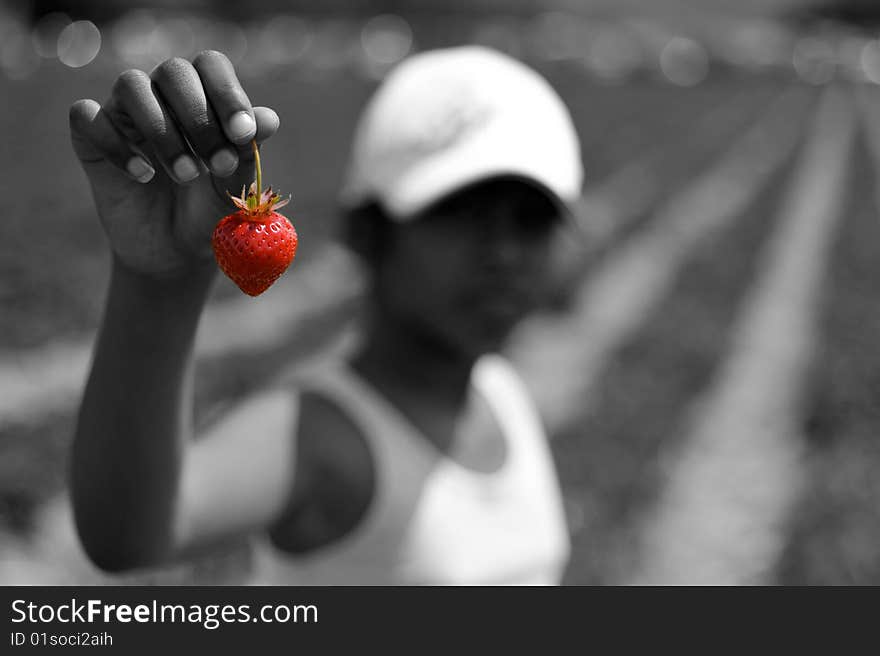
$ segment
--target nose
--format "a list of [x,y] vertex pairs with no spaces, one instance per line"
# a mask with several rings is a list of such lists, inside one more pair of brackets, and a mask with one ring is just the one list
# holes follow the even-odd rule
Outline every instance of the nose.
[[527,237],[519,227],[516,217],[508,212],[496,214],[490,224],[491,228],[487,237],[486,243],[488,252],[487,260],[496,267],[506,269],[514,268],[523,264],[525,257],[529,251],[529,241]]
[[509,237],[496,240],[492,247],[492,261],[497,267],[505,269],[513,269],[522,264],[524,257],[524,247],[516,240]]

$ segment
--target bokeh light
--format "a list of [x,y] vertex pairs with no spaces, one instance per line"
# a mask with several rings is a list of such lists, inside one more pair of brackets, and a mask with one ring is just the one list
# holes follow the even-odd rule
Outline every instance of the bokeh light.
[[195,36],[193,28],[189,20],[182,17],[173,17],[160,21],[157,27],[157,39],[159,46],[170,56],[178,56],[187,57],[195,54]]
[[709,71],[709,57],[705,48],[698,42],[690,38],[678,36],[669,40],[660,53],[660,68],[664,76],[671,82],[676,85],[688,87],[697,85],[705,79]]
[[864,77],[861,65],[861,56],[867,41],[863,36],[851,34],[844,34],[837,41],[835,50],[836,54],[837,70],[851,80],[862,81]]
[[27,78],[40,68],[41,58],[34,48],[29,34],[23,31],[15,30],[5,34],[0,42],[0,66],[7,77],[13,80],[22,80]]
[[35,25],[32,34],[33,47],[40,56],[46,59],[55,59],[58,55],[58,43],[59,37],[63,30],[73,22],[67,14],[60,12],[52,12],[39,19]]
[[238,23],[222,20],[209,20],[199,19],[193,22],[193,30],[195,38],[194,48],[195,52],[207,49],[213,49],[223,51],[233,64],[238,64],[244,59],[249,47],[248,39],[244,29]]
[[485,46],[498,50],[514,57],[520,58],[523,54],[523,46],[521,34],[516,21],[497,19],[486,21],[477,26],[471,38],[473,44]]
[[631,32],[625,29],[615,29],[610,26],[598,31],[590,43],[585,63],[596,76],[607,81],[622,81],[632,74],[644,64],[644,54],[640,45]]
[[279,15],[266,22],[260,29],[258,37],[252,45],[249,52],[249,57],[254,65],[285,66],[295,63],[305,55],[312,43],[312,31],[311,24],[304,19],[293,15]]
[[531,49],[535,57],[541,60],[549,61],[580,58],[584,53],[585,31],[580,17],[571,13],[559,11],[550,11],[539,14],[531,27]]
[[411,51],[413,40],[413,32],[408,22],[400,16],[389,14],[385,14],[371,18],[363,27],[361,33],[361,42],[364,52],[368,58],[381,65],[393,65],[405,57]]
[[311,73],[323,74],[344,69],[350,65],[358,52],[362,55],[363,51],[355,26],[348,21],[340,19],[330,19],[322,22],[316,26],[312,43],[308,51],[307,63],[311,66]]
[[834,48],[828,42],[823,39],[812,37],[803,37],[796,43],[792,58],[794,69],[801,79],[811,84],[818,85],[826,84],[834,78],[836,67],[836,60]]
[[861,68],[866,79],[875,84],[880,84],[880,41],[874,40],[864,45],[861,53],[860,60]]
[[58,38],[58,57],[62,63],[72,68],[80,68],[92,62],[99,52],[101,47],[101,32],[92,21],[83,20],[74,22],[64,28]]
[[768,20],[749,20],[730,26],[728,37],[724,42],[726,56],[731,64],[755,72],[774,66],[789,66],[792,46],[792,37],[782,25]]
[[146,67],[152,63],[157,63],[152,60],[152,47],[151,38],[156,26],[156,20],[150,12],[143,10],[129,12],[116,21],[111,30],[110,39],[114,50],[127,66]]

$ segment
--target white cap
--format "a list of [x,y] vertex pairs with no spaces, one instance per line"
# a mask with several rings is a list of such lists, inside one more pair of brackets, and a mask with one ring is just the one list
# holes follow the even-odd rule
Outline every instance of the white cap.
[[392,71],[368,103],[356,129],[350,161],[341,199],[343,206],[354,207],[370,201],[378,202],[391,218],[403,222],[442,197],[484,179],[502,176],[519,177],[540,187],[565,206],[574,203],[580,195],[583,175],[578,138],[569,112],[555,91],[538,73],[510,57],[484,47],[466,46],[425,52],[408,58]]

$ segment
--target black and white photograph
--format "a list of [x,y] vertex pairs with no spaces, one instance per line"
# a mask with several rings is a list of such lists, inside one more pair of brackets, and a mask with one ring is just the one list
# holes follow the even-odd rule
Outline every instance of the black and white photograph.
[[376,586],[757,587],[880,586],[880,2],[862,0],[0,0],[0,563],[0,586]]

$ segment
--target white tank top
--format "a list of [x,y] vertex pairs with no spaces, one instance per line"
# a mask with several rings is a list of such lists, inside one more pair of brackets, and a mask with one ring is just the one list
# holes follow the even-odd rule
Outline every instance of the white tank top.
[[558,584],[568,559],[570,545],[559,486],[544,431],[530,397],[511,365],[498,355],[481,357],[472,373],[471,386],[485,397],[507,442],[504,465],[489,474],[468,469],[436,449],[393,405],[343,364],[310,379],[306,387],[335,402],[362,430],[373,456],[376,472],[374,494],[365,515],[351,533],[331,544],[304,555],[296,555],[277,548],[265,533],[254,536],[254,585]]

